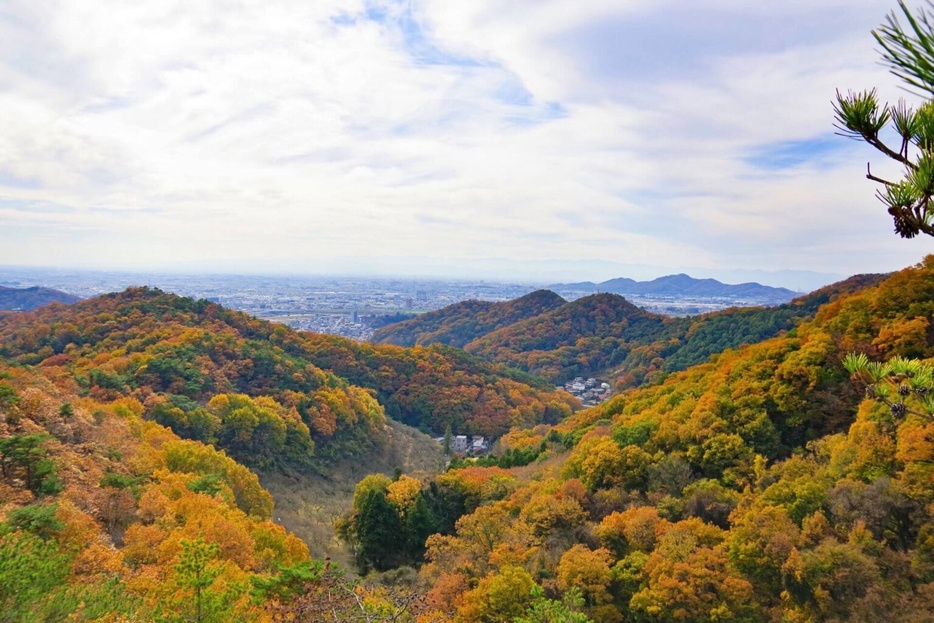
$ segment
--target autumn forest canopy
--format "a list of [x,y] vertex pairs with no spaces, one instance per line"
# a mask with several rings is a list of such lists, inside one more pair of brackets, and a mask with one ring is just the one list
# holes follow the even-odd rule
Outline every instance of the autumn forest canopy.
[[[544,289],[501,304],[468,301],[381,328],[369,343],[290,329],[208,302],[141,287],[70,304],[54,303],[29,311],[0,311],[0,622],[244,622],[391,621],[404,623],[839,623],[847,621],[934,621],[934,259],[933,254],[916,265],[888,275],[858,275],[776,307],[739,308],[687,318],[669,318],[640,309],[617,294],[598,294],[569,302]],[[900,179],[868,174],[900,237],[934,235],[934,103],[882,105],[875,90],[839,92],[833,109],[839,133],[866,143],[899,166]],[[934,95],[934,15],[901,4],[874,35],[892,72],[928,98]],[[592,374],[608,381],[614,397],[590,409],[554,384]],[[285,507],[329,516],[325,532],[285,528]],[[476,439],[494,444],[478,457],[453,443]],[[444,451],[444,467],[426,471],[427,455]],[[421,442],[401,451],[404,436]],[[304,490],[329,492],[310,501]]]
[[[769,339],[730,350],[707,344],[718,355],[683,371],[660,371],[601,406],[582,411],[547,382],[449,346],[405,347],[362,344],[331,336],[304,334],[208,303],[144,289],[0,317],[2,425],[0,456],[5,517],[0,550],[6,620],[76,616],[95,621],[110,615],[195,621],[200,603],[202,620],[280,620],[319,607],[323,594],[342,595],[345,617],[359,607],[353,595],[365,595],[383,608],[425,620],[510,621],[552,610],[578,621],[707,620],[713,610],[724,620],[851,620],[907,602],[918,621],[929,615],[925,590],[934,579],[926,540],[931,527],[934,427],[921,402],[902,412],[864,393],[873,378],[855,379],[843,365],[847,354],[860,353],[870,362],[933,357],[934,263],[929,261],[890,276],[854,278],[795,302],[795,321]],[[305,544],[272,522],[274,502],[249,469],[325,475],[343,457],[363,456],[384,442],[390,418],[399,418],[438,436],[451,427],[499,438],[493,458],[455,463],[436,476],[374,474],[363,479],[335,529],[354,554],[353,569],[313,561]],[[706,327],[756,325],[777,309],[727,311],[692,320],[690,340],[722,333]],[[343,573],[352,571],[392,582],[354,587]],[[32,573],[49,579],[25,592],[19,579]]]

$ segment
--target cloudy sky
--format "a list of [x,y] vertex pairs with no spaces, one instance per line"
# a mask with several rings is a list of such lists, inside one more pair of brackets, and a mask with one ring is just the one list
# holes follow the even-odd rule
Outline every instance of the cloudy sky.
[[878,0],[468,0],[113,0],[3,0],[0,17],[0,265],[318,273],[348,271],[511,275],[539,269],[560,278],[601,279],[623,275],[643,278],[676,270],[720,276],[742,269],[847,274],[893,270],[916,262],[934,250],[932,239],[900,240],[863,174],[870,159],[876,173],[890,170],[868,147],[833,135],[831,102],[835,89],[878,87],[886,99],[907,96],[879,63],[871,32],[896,5]]

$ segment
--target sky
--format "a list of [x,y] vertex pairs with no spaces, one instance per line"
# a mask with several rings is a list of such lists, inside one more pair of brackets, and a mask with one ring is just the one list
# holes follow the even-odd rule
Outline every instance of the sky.
[[854,273],[895,271],[934,251],[934,239],[899,239],[864,170],[871,160],[874,174],[898,173],[869,147],[834,135],[831,102],[836,90],[878,88],[883,99],[919,101],[882,67],[871,33],[897,5],[877,0],[589,0],[340,0],[3,0],[0,17],[0,265],[221,272],[404,274],[594,280],[623,276],[643,279],[680,271],[727,280],[758,275],[761,282],[801,289]]

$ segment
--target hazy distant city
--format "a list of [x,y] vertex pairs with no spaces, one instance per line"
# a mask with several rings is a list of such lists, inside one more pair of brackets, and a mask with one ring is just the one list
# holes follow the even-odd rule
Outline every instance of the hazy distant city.
[[[299,276],[207,275],[81,271],[18,268],[0,268],[0,286],[17,287],[39,286],[52,288],[85,298],[123,290],[131,286],[147,286],[190,297],[207,299],[260,318],[283,323],[297,329],[339,335],[360,340],[368,340],[375,328],[393,319],[437,309],[465,300],[503,301],[513,299],[549,285],[545,284],[501,282],[482,280],[449,280],[412,278]],[[777,301],[722,297],[626,296],[629,301],[650,311],[671,315],[692,315],[737,306],[773,304]],[[568,301],[595,293],[595,288],[566,286],[550,288]]]

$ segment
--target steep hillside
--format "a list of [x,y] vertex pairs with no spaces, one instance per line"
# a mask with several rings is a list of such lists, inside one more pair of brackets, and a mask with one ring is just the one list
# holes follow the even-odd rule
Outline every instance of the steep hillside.
[[[329,522],[325,535],[320,519],[307,511],[336,515],[352,504],[354,471],[335,467],[326,479],[271,471],[264,474],[281,497],[276,506],[253,472],[211,446],[179,438],[168,429],[144,417],[145,406],[135,399],[99,400],[74,394],[81,388],[53,368],[10,367],[0,360],[0,619],[6,623],[51,623],[157,621],[166,623],[221,622],[347,621],[354,620],[441,623],[451,619],[428,611],[414,593],[400,587],[390,592],[350,580],[335,562],[346,558]],[[357,475],[362,464],[381,469],[390,465],[435,468],[417,437],[425,437],[394,424],[381,454],[358,456]],[[334,560],[311,560],[308,546],[277,524],[293,522],[311,538],[311,552],[316,555],[336,554]]]
[[666,371],[678,371],[706,361],[711,355],[746,344],[753,344],[792,329],[803,319],[813,316],[821,305],[845,295],[879,284],[887,276],[879,274],[854,276],[845,280],[825,287],[776,307],[736,308],[679,320],[671,336],[677,340],[670,343],[662,368]]
[[[532,604],[539,586],[555,599],[575,600],[592,621],[725,621],[738,622],[799,621],[828,622],[884,620],[907,623],[934,620],[934,559],[930,537],[934,532],[934,418],[892,408],[868,398],[840,364],[847,352],[861,352],[878,361],[897,356],[934,358],[934,256],[921,265],[896,273],[877,285],[829,300],[793,331],[758,344],[724,352],[707,363],[671,375],[659,384],[625,392],[556,426],[510,433],[503,444],[544,449],[535,465],[513,470],[469,467],[442,475],[420,489],[425,499],[449,487],[472,494],[450,533],[429,537],[421,577],[431,585],[428,601],[456,611],[461,623],[508,619]],[[355,504],[346,532],[358,540],[374,566],[390,563],[366,527],[370,508]],[[370,498],[387,500],[385,517],[412,506],[397,495],[402,486],[364,480]],[[923,403],[934,388],[934,379],[918,373],[917,383],[908,376],[900,382]]]
[[512,301],[502,302],[465,301],[437,310],[420,315],[415,318],[382,328],[375,332],[372,341],[403,346],[426,345],[437,343],[459,347],[498,329],[556,308],[564,304],[564,299],[547,290],[538,290]]
[[468,344],[465,350],[490,360],[506,364],[555,381],[559,381],[581,374],[592,374],[622,362],[633,344],[653,342],[663,335],[668,321],[663,317],[638,308],[616,294],[596,294],[568,303],[556,309],[493,332]]
[[[543,376],[554,382],[561,382],[579,374],[596,375],[615,381],[618,388],[632,387],[705,361],[712,355],[746,344],[753,344],[793,329],[801,320],[812,316],[821,305],[842,296],[879,283],[885,275],[858,275],[774,307],[735,308],[691,317],[665,319],[639,311],[615,296],[586,297],[531,318],[495,330],[467,344],[465,348],[473,354]],[[470,307],[452,306],[432,313],[438,325],[469,324],[464,315],[470,313]],[[600,312],[593,313],[591,305],[607,305],[620,308],[615,320],[599,321]],[[436,334],[418,332],[416,322],[409,326],[418,341],[426,345],[435,339]],[[628,314],[635,314],[637,329],[618,320]],[[654,326],[646,331],[646,322]]]
[[265,602],[312,569],[307,546],[272,521],[273,498],[259,485],[256,475],[221,452],[197,442],[181,440],[168,429],[142,418],[145,406],[132,398],[104,401],[73,395],[67,380],[0,364],[0,619],[10,622],[57,621],[156,621],[220,620],[265,621]]
[[557,422],[579,406],[575,398],[562,391],[556,391],[547,381],[478,358],[458,349],[441,345],[407,348],[385,345],[374,345],[322,334],[304,334],[303,341],[305,352],[315,363],[356,384],[374,391],[389,416],[411,426],[440,435],[450,426],[457,433],[499,436],[513,426],[530,426],[542,421]]
[[301,333],[202,301],[197,301],[142,288],[85,301],[70,307],[54,307],[0,318],[0,355],[22,364],[39,365],[73,377],[88,395],[99,398],[135,397],[146,405],[148,415],[186,436],[219,444],[240,459],[261,467],[283,462],[301,466],[311,454],[333,459],[381,440],[386,408],[398,420],[440,435],[448,424],[459,432],[498,435],[514,425],[562,417],[571,412],[568,398],[535,380],[512,373],[459,352],[439,348],[407,350],[398,347],[361,345],[337,337]]
[[66,304],[70,304],[80,301],[79,297],[57,290],[41,287],[13,288],[0,286],[0,310],[27,311],[55,302]]

